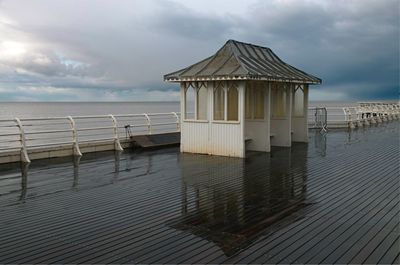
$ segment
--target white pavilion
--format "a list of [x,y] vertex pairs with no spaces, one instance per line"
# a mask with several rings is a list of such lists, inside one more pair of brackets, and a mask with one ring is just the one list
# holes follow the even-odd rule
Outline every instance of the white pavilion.
[[186,152],[238,157],[245,157],[246,150],[270,152],[271,146],[290,147],[292,142],[308,142],[308,128],[307,117],[309,84],[321,84],[321,79],[306,73],[284,62],[268,48],[229,39],[224,46],[213,55],[199,62],[178,71],[165,75],[164,80],[170,82],[179,82],[181,86],[181,152]]

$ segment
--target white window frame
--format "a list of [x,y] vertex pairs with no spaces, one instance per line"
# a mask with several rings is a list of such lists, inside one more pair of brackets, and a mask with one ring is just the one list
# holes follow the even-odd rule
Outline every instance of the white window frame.
[[[240,108],[239,110],[240,102],[240,93],[238,85],[234,82],[221,81],[219,82],[215,82],[213,87],[212,100],[213,107],[212,116],[212,123],[231,124],[239,124],[240,122]],[[228,90],[230,89],[233,88],[237,89],[238,95],[238,103],[237,101],[238,107],[237,105],[238,113],[238,120],[228,120]],[[214,119],[215,107],[214,99],[215,91],[220,88],[221,86],[224,92],[224,119],[222,120],[216,120]]]
[[[202,123],[207,122],[209,121],[208,104],[209,100],[208,99],[209,95],[208,94],[207,83],[205,82],[185,82],[184,85],[184,101],[185,107],[184,112],[185,110],[183,122],[198,122]],[[198,94],[199,90],[203,87],[206,89],[207,93],[207,98],[205,103],[206,113],[207,119],[198,119]],[[193,89],[194,91],[194,118],[190,119],[186,118],[187,100],[187,94],[186,94],[189,88]]]
[[[261,85],[262,84],[251,83],[253,82],[249,82],[246,84],[245,99],[245,104],[247,104],[246,99],[246,92],[251,89],[253,93],[252,96],[251,98],[250,96],[250,106],[251,104],[250,113],[250,118],[246,118],[246,120],[247,121],[266,121],[267,117],[266,116],[270,114],[268,112],[266,115],[266,99],[265,101],[267,90],[265,89],[264,92],[264,109],[263,107],[264,114],[262,119],[260,118],[255,118],[255,108],[256,108],[255,104],[256,100],[255,101],[256,96],[255,91],[257,89],[264,89],[265,87],[264,86],[257,88],[257,85]],[[246,117],[246,113],[245,112],[245,117]],[[245,109],[246,111],[246,107],[245,105]]]

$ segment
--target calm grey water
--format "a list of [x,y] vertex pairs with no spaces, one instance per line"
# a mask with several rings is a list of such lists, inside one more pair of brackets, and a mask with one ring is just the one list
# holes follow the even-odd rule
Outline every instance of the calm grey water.
[[0,118],[12,118],[17,117],[21,118],[28,117],[39,117],[62,116],[94,115],[119,114],[159,113],[160,112],[179,112],[179,102],[0,102]]
[[[117,114],[131,114],[146,113],[169,112],[179,112],[179,102],[0,102],[0,118],[12,118],[17,117],[21,118],[28,117],[40,117],[61,116],[94,115]],[[356,102],[313,101],[309,103],[310,107],[319,106],[331,107],[336,106],[340,107],[345,106],[356,105]]]

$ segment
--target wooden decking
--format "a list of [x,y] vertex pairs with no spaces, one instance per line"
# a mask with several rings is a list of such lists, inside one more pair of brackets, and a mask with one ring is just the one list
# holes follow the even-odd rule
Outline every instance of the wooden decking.
[[392,122],[380,126],[352,132],[332,131],[324,137],[312,131],[309,144],[296,144],[290,149],[276,148],[269,154],[253,152],[245,159],[186,154],[180,154],[177,148],[137,153],[107,153],[86,155],[80,161],[71,159],[36,160],[22,171],[17,164],[0,166],[0,263],[395,263],[399,263],[400,244],[399,211],[400,196],[399,157],[399,122]]

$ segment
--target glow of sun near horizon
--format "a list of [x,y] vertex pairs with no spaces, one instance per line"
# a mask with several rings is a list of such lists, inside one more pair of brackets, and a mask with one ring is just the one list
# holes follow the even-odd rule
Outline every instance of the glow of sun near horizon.
[[0,56],[11,57],[17,57],[27,52],[27,50],[26,45],[20,42],[12,41],[3,41],[0,45]]

